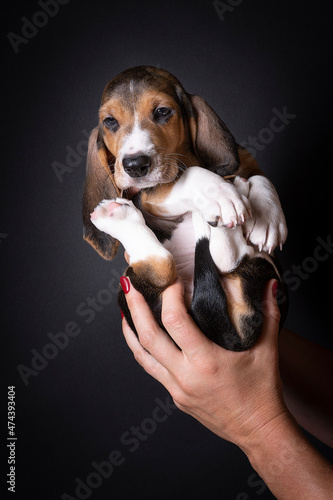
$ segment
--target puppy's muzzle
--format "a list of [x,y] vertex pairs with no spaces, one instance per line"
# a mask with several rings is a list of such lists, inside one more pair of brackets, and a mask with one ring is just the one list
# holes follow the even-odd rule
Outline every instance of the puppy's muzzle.
[[135,178],[142,177],[147,175],[151,162],[150,156],[145,155],[138,156],[128,156],[122,159],[122,163],[125,171],[130,177]]

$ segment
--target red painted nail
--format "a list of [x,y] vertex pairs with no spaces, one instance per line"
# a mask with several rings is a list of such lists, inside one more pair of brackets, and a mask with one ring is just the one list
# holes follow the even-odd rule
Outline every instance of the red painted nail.
[[130,290],[130,282],[128,278],[123,276],[120,279],[120,284],[125,294],[127,294]]
[[278,291],[278,281],[276,281],[273,283],[272,290],[272,294],[275,299],[276,299]]
[[120,310],[121,315],[121,319],[125,318],[124,317],[124,314],[122,310]]

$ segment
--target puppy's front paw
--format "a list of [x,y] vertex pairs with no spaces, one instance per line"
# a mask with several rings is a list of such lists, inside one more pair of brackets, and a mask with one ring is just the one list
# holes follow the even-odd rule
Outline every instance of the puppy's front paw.
[[207,221],[213,226],[223,226],[231,228],[237,225],[242,225],[251,215],[251,207],[246,194],[246,180],[240,180],[239,183],[244,184],[244,189],[240,190],[238,185],[234,185],[216,176],[213,184],[205,184],[203,192],[205,196],[199,204],[198,202],[198,209]]

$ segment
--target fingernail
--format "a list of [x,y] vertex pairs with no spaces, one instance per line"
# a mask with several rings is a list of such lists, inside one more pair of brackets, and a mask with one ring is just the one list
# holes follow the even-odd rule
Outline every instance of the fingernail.
[[124,314],[122,310],[120,310],[121,315],[121,319],[125,318],[124,317]]
[[128,278],[123,276],[120,279],[120,284],[125,294],[127,294],[130,290],[130,282]]
[[272,294],[274,298],[275,299],[276,299],[278,291],[278,281],[276,281],[273,283],[272,290]]

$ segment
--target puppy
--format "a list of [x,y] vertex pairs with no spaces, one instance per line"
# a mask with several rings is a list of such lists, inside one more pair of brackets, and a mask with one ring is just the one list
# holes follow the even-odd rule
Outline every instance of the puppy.
[[[120,241],[131,258],[126,274],[134,285],[144,296],[161,327],[161,293],[180,276],[185,282],[185,300],[192,316],[201,330],[213,341],[226,349],[239,351],[250,348],[256,341],[260,333],[262,322],[261,306],[264,286],[269,279],[274,278],[279,282],[282,322],[285,316],[286,296],[277,260],[273,253],[274,248],[283,244],[287,236],[286,223],[277,193],[249,153],[238,145],[224,123],[201,97],[188,94],[176,78],[164,70],[148,66],[130,68],[112,79],[104,89],[99,114],[99,123],[90,136],[87,163],[87,173],[83,196],[84,238],[106,259],[114,258]],[[122,290],[119,291],[119,303],[131,327],[135,330]]]

